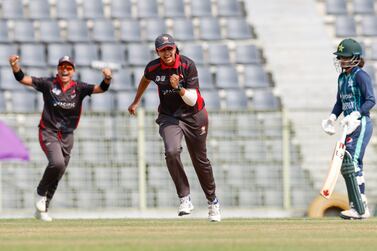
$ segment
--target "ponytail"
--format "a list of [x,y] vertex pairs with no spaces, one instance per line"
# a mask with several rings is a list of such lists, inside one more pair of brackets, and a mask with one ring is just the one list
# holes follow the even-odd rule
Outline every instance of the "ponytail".
[[360,58],[360,63],[359,61],[358,67],[363,68],[365,64],[365,62],[364,58]]

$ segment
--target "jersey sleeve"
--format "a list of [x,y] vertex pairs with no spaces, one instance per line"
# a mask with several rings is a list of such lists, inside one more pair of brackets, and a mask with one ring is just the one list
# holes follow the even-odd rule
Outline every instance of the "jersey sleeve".
[[187,85],[186,88],[191,89],[198,89],[199,87],[199,83],[198,72],[194,62],[192,62],[188,65],[187,76],[185,77],[186,85]]
[[375,104],[375,98],[371,79],[367,73],[363,71],[359,71],[359,72],[356,76],[356,81],[358,84],[360,88],[361,94],[364,98],[365,100],[363,104],[361,104],[360,110],[360,114],[363,115],[367,115],[372,108]]
[[43,92],[47,90],[49,90],[50,86],[50,84],[48,84],[52,81],[49,81],[49,78],[44,78],[36,77],[32,76],[32,87],[38,91]]
[[80,93],[81,99],[84,99],[86,96],[90,96],[93,92],[94,88],[95,85],[91,84],[88,84],[84,82],[79,82],[77,83]]
[[[342,112],[342,104],[340,96],[339,84],[338,86],[337,94],[336,98],[336,102],[333,108],[331,113],[336,115],[337,118]],[[339,80],[338,81],[339,83]]]
[[[153,80],[153,78],[151,68],[151,63],[148,63],[145,68],[144,71],[144,77],[148,79],[149,80]],[[136,76],[139,77],[143,77],[141,76]]]

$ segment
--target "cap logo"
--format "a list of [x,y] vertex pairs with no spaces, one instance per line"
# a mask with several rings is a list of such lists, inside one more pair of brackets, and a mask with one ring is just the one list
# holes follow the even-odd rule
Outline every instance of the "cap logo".
[[164,35],[163,40],[164,43],[169,41],[169,38],[165,36]]
[[338,47],[338,51],[341,52],[343,52],[344,48],[344,47],[341,43]]

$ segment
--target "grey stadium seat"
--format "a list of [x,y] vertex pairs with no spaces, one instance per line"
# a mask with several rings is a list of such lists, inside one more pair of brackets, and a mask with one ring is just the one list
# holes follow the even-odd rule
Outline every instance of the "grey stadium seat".
[[128,54],[127,52],[128,57],[127,58],[127,62],[131,65],[141,66],[145,66],[151,59],[151,55],[150,50],[148,46],[143,44],[129,44],[127,48]]
[[235,62],[239,64],[260,64],[262,63],[261,56],[259,49],[254,45],[246,44],[248,45],[238,45],[236,48],[236,57]]
[[116,40],[115,35],[115,29],[111,20],[106,19],[102,19],[100,20],[94,20],[92,36],[92,39],[97,42],[113,42]]
[[244,86],[247,88],[266,88],[270,86],[269,81],[267,73],[265,71],[262,66],[258,65],[249,65],[245,67],[244,72],[244,76],[245,81]]
[[377,16],[368,16],[366,15],[362,17],[361,24],[361,35],[368,36],[377,36]]
[[372,60],[377,60],[377,40],[376,40],[372,42],[371,45],[371,53],[369,55]]
[[23,5],[22,0],[3,0],[1,4],[2,6],[2,18],[7,19],[18,19],[23,18]]
[[335,33],[337,37],[352,37],[356,36],[356,23],[353,16],[349,16],[341,15],[342,16],[337,16],[335,23]]
[[109,112],[113,111],[115,106],[114,103],[114,94],[111,92],[106,92],[105,94],[99,95],[95,95],[91,96],[91,110],[97,112]]
[[209,62],[210,64],[219,65],[226,64],[230,64],[230,60],[229,51],[227,45],[223,44],[213,44],[208,47]]
[[353,9],[353,13],[356,14],[373,14],[375,13],[374,4],[374,0],[353,0],[352,3]]
[[74,19],[78,17],[77,12],[77,5],[76,0],[66,0],[62,1],[56,1],[56,9],[57,17],[60,19]]
[[[143,98],[143,105],[146,109],[157,110],[158,107],[160,103],[159,96],[157,92],[153,90],[149,90],[149,89],[144,93]],[[155,83],[150,83],[153,84]]]
[[32,18],[33,19],[49,19],[50,17],[50,5],[48,0],[31,0],[33,1],[28,1],[29,5],[29,13],[28,17]]
[[49,43],[47,46],[47,64],[51,66],[57,66],[58,62],[58,61],[61,57],[66,55],[68,56],[72,56],[73,54],[73,50],[71,45],[66,43]]
[[54,42],[61,42],[62,40],[60,36],[60,28],[58,23],[56,20],[50,19],[52,20],[41,20],[40,23],[40,29],[39,27],[40,33],[40,41],[49,43]]
[[155,0],[138,0],[137,3],[137,9],[138,17],[141,18],[155,18],[159,16],[158,13],[158,8],[157,1]]
[[217,18],[211,17],[207,17],[205,18],[201,18],[199,22],[200,30],[200,38],[204,40],[220,40],[221,38],[221,31],[219,21]]
[[111,8],[111,17],[114,18],[128,18],[132,17],[132,13],[131,11],[132,7],[131,0],[111,0],[110,4]]
[[165,20],[161,18],[150,18],[145,21],[146,27],[146,39],[149,41],[154,42],[155,40],[160,34],[167,33],[167,28],[165,22]]
[[126,42],[139,42],[142,40],[141,35],[141,29],[139,21],[134,19],[125,19],[120,22],[120,37],[121,41]]
[[185,16],[184,5],[184,0],[164,0],[163,3],[164,17],[183,17]]
[[18,21],[14,21],[14,41],[19,42],[25,43],[26,42],[35,42],[35,31],[34,26],[32,21],[26,20],[16,20]]
[[11,102],[12,106],[11,111],[16,112],[34,112],[36,108],[36,96],[35,92],[28,91],[24,90],[26,91],[16,91],[12,92],[11,98]]
[[248,102],[246,94],[244,89],[239,88],[237,89],[232,89],[226,90],[225,99],[226,109],[246,109],[248,106]]
[[218,88],[225,89],[239,88],[238,74],[236,69],[232,66],[217,66],[216,71],[216,85]]
[[4,20],[0,20],[0,42],[2,43],[6,43],[10,42],[8,33],[8,29],[7,22]]
[[44,45],[40,44],[21,44],[20,49],[20,56],[22,59],[22,65],[27,66],[43,67],[46,66],[45,47]]
[[[6,108],[5,103],[5,99],[3,94],[4,93],[0,91],[0,112],[5,112]],[[1,90],[1,86],[0,84],[0,88]]]
[[104,8],[103,1],[101,0],[92,0],[88,1],[83,1],[82,4],[83,10],[83,14],[84,18],[93,19],[103,18],[104,16]]
[[125,57],[125,47],[123,44],[117,43],[104,43],[100,45],[100,51],[101,57],[100,57],[102,61],[120,64],[121,65],[125,65],[126,62]]
[[201,90],[200,92],[202,97],[203,97],[205,103],[205,107],[210,110],[211,109],[219,109],[220,107],[220,98],[218,93],[217,90]]
[[240,2],[237,0],[217,0],[218,14],[220,16],[242,16],[242,10],[241,12]]
[[172,34],[175,39],[178,40],[184,41],[195,40],[194,31],[194,27],[191,19],[185,18],[177,18],[173,20],[173,34]]
[[258,90],[254,90],[252,98],[252,108],[256,110],[278,110],[280,107],[280,103],[277,97],[275,97],[271,91],[267,89],[262,89]]
[[213,90],[215,87],[213,83],[212,76],[210,69],[208,67],[198,66],[197,67],[198,74],[199,80],[199,85],[201,90],[204,89]]
[[346,0],[326,0],[326,13],[330,15],[343,15],[347,14],[347,7]]
[[74,44],[74,52],[75,64],[79,66],[90,66],[93,61],[97,61],[99,59],[97,46],[95,44],[85,43],[76,43],[78,44]]
[[113,76],[111,86],[111,90],[122,91],[126,91],[135,90],[135,88],[133,85],[131,78],[131,74],[128,69],[129,68],[123,68],[118,71],[113,72]]
[[90,40],[89,35],[89,31],[85,20],[75,19],[71,19],[67,21],[67,40],[71,42],[89,42]]
[[188,2],[192,3],[191,4],[191,16],[196,17],[208,17],[212,16],[212,13],[211,0],[192,0]]
[[244,18],[228,18],[226,21],[227,38],[230,39],[234,39],[238,40],[241,39],[252,39],[253,37],[251,30],[251,28]]
[[103,77],[101,71],[96,69],[88,68],[81,68],[79,73],[80,75],[80,80],[83,82],[90,84],[100,84],[100,83],[103,79]]
[[128,109],[128,107],[132,102],[135,96],[136,91],[120,91],[116,92],[116,109],[119,111],[127,111]]
[[188,43],[190,44],[187,44],[182,48],[181,53],[186,56],[193,60],[194,60],[195,64],[197,65],[201,65],[205,64],[204,57],[204,52],[202,46],[199,44],[194,44]]
[[[10,55],[14,55],[18,54],[17,46],[14,44],[7,43],[5,44],[0,43],[0,66],[2,66],[9,67],[9,63],[8,58]],[[1,82],[0,85],[1,87]]]
[[0,72],[0,89],[7,90],[25,90],[26,87],[21,84],[17,81],[16,80],[10,67],[1,67]]

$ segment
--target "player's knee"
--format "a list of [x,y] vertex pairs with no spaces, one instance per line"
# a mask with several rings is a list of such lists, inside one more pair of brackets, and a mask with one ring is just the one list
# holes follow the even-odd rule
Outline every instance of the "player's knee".
[[59,170],[64,170],[66,165],[65,166],[65,161],[62,159],[55,159],[50,163],[51,165],[51,167]]
[[175,158],[180,155],[181,151],[181,149],[179,148],[168,148],[170,149],[166,149],[165,154],[166,158]]

